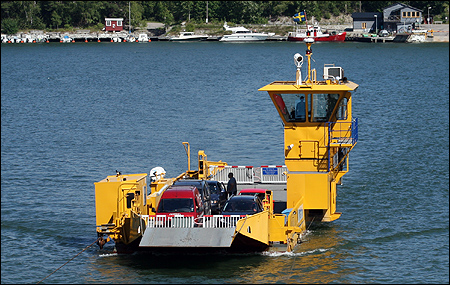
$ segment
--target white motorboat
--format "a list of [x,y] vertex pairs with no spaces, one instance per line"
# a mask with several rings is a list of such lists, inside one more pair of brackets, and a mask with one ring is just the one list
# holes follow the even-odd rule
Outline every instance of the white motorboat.
[[149,39],[147,34],[139,34],[137,41],[140,42],[149,42]]
[[233,33],[231,34],[225,35],[218,41],[265,41],[269,35],[266,33],[260,33],[254,32],[246,28],[241,26],[239,27],[229,27],[225,21],[223,28],[224,27],[225,31],[230,31]]
[[197,35],[193,33],[195,32],[180,32],[179,36],[175,37],[172,37],[168,40],[173,41],[198,41],[207,40],[209,36],[207,35]]
[[74,40],[67,35],[64,35],[64,37],[60,38],[60,42],[63,43],[69,43],[73,41]]

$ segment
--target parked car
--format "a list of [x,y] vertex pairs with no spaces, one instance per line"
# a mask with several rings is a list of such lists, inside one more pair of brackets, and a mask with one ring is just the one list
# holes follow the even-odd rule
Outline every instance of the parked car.
[[182,180],[178,180],[173,183],[174,186],[181,185],[188,185],[195,186],[198,190],[202,198],[202,200],[205,211],[204,211],[206,215],[210,215],[211,213],[211,196],[210,189],[206,181],[205,180],[193,179],[180,179]]
[[249,195],[253,196],[257,195],[260,199],[261,201],[264,200],[266,192],[266,189],[254,188],[249,188],[247,189],[243,189],[237,194],[240,195]]
[[214,214],[220,214],[220,212],[225,204],[227,200],[227,196],[226,189],[223,183],[218,181],[212,180],[208,180],[207,182],[209,186],[211,195],[211,213]]
[[205,209],[202,201],[201,196],[198,190],[195,186],[185,185],[180,186],[171,186],[164,191],[159,201],[156,211],[156,215],[165,215],[169,226],[171,219],[175,216],[181,215],[185,217],[194,217],[194,223],[201,223],[200,219],[205,213]]
[[222,211],[222,215],[250,215],[258,213],[263,211],[262,201],[257,196],[245,195],[239,195],[229,198]]

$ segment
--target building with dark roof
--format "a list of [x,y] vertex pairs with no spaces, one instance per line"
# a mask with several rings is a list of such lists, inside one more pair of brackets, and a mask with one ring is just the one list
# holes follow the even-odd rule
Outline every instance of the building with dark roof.
[[392,32],[400,33],[403,32],[409,32],[423,22],[422,10],[413,7],[402,3],[397,3],[384,8],[382,13],[377,12],[355,13],[352,14],[353,22],[353,31],[358,32],[376,32],[383,29]]

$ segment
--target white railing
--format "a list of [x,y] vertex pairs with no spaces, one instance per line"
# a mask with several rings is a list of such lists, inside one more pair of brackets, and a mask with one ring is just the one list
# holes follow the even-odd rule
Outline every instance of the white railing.
[[246,217],[246,215],[207,215],[203,217],[203,228],[234,228],[236,225],[237,221],[241,219]]
[[285,165],[265,166],[258,167],[248,166],[225,166],[210,166],[210,172],[215,173],[210,179],[222,182],[226,184],[229,180],[228,175],[231,171],[238,184],[270,183],[286,183],[287,179],[286,174],[288,170]]
[[230,228],[235,227],[237,221],[247,216],[243,215],[208,215],[195,219],[192,217],[180,215],[173,216],[159,215],[141,215],[146,224],[147,228],[192,228],[196,227],[211,228]]
[[[253,166],[230,166],[210,166],[210,171],[216,174],[210,180],[215,180],[221,182],[227,183],[229,179],[228,176],[229,172],[233,173],[233,177],[236,179],[237,183],[246,184],[254,184],[254,177]],[[211,170],[216,167],[215,171]]]
[[177,216],[155,215],[150,216],[148,215],[142,215],[143,219],[146,221],[147,227],[154,228],[165,228],[169,227],[174,228],[191,228],[195,226],[196,226],[196,222],[194,221],[194,217],[190,216],[176,215]]
[[282,183],[287,181],[287,177],[286,174],[288,170],[286,166],[282,165],[278,165],[274,166],[261,166],[261,183]]

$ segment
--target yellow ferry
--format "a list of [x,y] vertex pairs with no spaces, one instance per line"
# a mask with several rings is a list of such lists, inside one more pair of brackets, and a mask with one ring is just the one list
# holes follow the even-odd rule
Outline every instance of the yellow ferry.
[[[101,249],[106,242],[114,240],[116,252],[126,252],[138,250],[147,250],[154,252],[186,251],[191,252],[212,252],[216,250],[230,252],[255,252],[268,250],[272,247],[291,252],[306,232],[307,224],[314,222],[330,222],[339,218],[341,214],[336,211],[337,186],[341,183],[342,176],[349,171],[349,154],[358,141],[358,126],[357,119],[352,117],[352,94],[359,85],[347,80],[341,67],[325,63],[323,71],[323,80],[317,80],[317,70],[311,68],[312,45],[314,40],[305,38],[306,48],[306,55],[295,54],[296,81],[275,81],[259,89],[259,91],[267,91],[284,125],[284,142],[285,170],[282,174],[285,178],[286,199],[285,204],[286,211],[274,211],[274,191],[267,189],[262,201],[262,210],[252,215],[213,215],[208,212],[199,218],[177,214],[170,216],[157,214],[156,210],[164,191],[171,188],[173,184],[182,179],[210,180],[226,173],[228,163],[209,161],[204,151],[198,151],[198,170],[190,170],[190,151],[188,142],[183,142],[188,158],[188,170],[173,178],[166,178],[164,168],[155,167],[150,173],[130,174],[117,173],[95,183],[96,222],[98,238],[97,242]],[[307,74],[303,81],[301,69],[305,57],[307,61]]]

